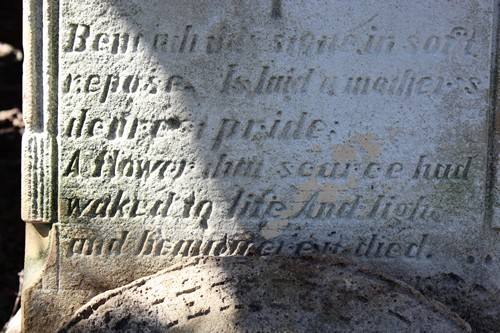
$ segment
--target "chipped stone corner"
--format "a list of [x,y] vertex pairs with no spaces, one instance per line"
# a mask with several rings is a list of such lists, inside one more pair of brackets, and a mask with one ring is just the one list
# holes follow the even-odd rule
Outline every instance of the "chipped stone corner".
[[[52,331],[59,325],[58,317],[65,312],[63,299],[68,296],[59,293],[59,269],[57,224],[36,224],[26,223],[26,243],[25,264],[21,312],[22,316],[22,332],[41,332],[42,328]],[[66,311],[72,311],[72,309],[66,309]],[[42,312],[42,317],[38,314]]]

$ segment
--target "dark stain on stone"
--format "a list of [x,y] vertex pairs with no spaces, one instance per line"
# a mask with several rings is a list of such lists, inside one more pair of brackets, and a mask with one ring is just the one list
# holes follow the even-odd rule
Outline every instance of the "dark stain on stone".
[[272,6],[271,17],[275,19],[278,19],[282,17],[282,0],[272,0]]

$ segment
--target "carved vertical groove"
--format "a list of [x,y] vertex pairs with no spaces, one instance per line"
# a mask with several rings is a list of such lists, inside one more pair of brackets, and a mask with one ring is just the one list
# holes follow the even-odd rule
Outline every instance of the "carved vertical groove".
[[55,222],[57,207],[57,150],[56,137],[57,133],[58,69],[58,0],[24,0],[24,24],[25,30],[23,35],[25,54],[23,85],[24,89],[23,98],[23,110],[26,129],[23,139],[22,157],[23,161],[22,174],[22,219],[29,223],[51,223]]
[[52,191],[51,177],[52,169],[52,165],[46,161],[52,159],[53,140],[43,133],[32,133],[23,139],[23,187],[22,192],[23,198],[22,217],[26,222],[35,223],[51,223],[54,216],[54,197]]
[[24,56],[23,79],[23,114],[27,135],[31,132],[38,132],[42,130],[43,117],[42,106],[43,102],[41,93],[43,88],[41,68],[42,33],[41,27],[42,23],[42,8],[37,0],[24,0],[23,9],[23,19],[24,23],[23,38]]
[[494,5],[493,22],[495,29],[493,29],[494,33],[492,37],[492,57],[491,102],[489,134],[489,152],[488,156],[489,160],[488,167],[489,172],[487,179],[488,188],[487,205],[487,220],[491,220],[491,227],[495,229],[500,229],[500,116],[499,112],[500,108],[500,70],[499,65],[500,61],[499,56],[499,43],[498,39],[500,35],[500,27],[499,23],[500,5],[499,1],[495,1]]

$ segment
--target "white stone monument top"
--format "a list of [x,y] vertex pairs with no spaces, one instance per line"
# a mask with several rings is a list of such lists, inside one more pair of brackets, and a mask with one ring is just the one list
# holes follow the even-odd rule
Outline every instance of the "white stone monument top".
[[203,256],[338,255],[401,279],[426,292],[464,316],[473,303],[477,322],[498,320],[496,305],[500,278],[499,229],[495,134],[497,1],[250,1],[62,0],[26,1],[25,115],[28,128],[24,138],[23,215],[28,227],[27,273],[28,285],[25,307],[26,327],[41,319],[29,312],[48,295],[55,300],[48,311],[74,312],[76,307],[101,291],[117,287],[161,270],[181,258]]

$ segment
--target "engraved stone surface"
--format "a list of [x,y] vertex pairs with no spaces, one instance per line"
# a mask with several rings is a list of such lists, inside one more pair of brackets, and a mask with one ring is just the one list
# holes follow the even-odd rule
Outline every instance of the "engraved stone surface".
[[436,332],[471,332],[470,326],[461,319],[440,304],[430,302],[412,288],[385,276],[378,275],[335,258],[300,258],[272,257],[268,259],[227,257],[211,259],[196,259],[146,278],[142,278],[128,285],[104,293],[96,297],[78,311],[60,332],[198,332]]
[[500,253],[500,202],[497,171],[496,100],[498,2],[490,0],[450,1],[270,1],[48,0],[25,0],[25,118],[27,127],[23,145],[23,217],[27,223],[26,285],[23,305],[25,330],[56,329],[93,296],[157,272],[183,258],[205,256],[338,255],[411,284],[428,297],[442,302],[468,320],[476,331],[488,331],[500,325]]

